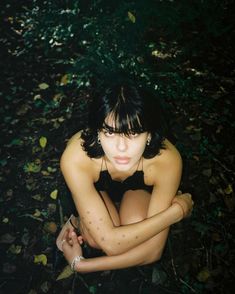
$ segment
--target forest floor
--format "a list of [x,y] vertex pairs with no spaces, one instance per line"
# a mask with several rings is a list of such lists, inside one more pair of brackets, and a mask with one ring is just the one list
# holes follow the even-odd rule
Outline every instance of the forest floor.
[[[51,66],[50,61],[35,56],[15,55],[14,48],[23,46],[21,39],[16,36],[10,25],[5,27],[5,34],[1,41],[6,40],[1,50],[2,65],[1,69],[2,79],[0,119],[1,138],[0,179],[1,190],[0,197],[0,273],[0,293],[22,293],[26,294],[53,293],[140,293],[215,293],[226,294],[233,293],[233,286],[235,278],[235,231],[234,164],[235,160],[234,147],[235,124],[233,120],[235,107],[232,92],[235,84],[234,65],[230,48],[220,40],[214,44],[212,51],[200,52],[180,65],[178,69],[183,75],[193,77],[192,87],[201,88],[201,95],[194,94],[194,99],[167,99],[172,120],[171,124],[177,146],[181,152],[184,163],[184,171],[180,189],[192,193],[195,205],[192,216],[172,226],[164,254],[161,261],[151,265],[129,269],[88,274],[76,274],[63,279],[56,280],[67,264],[55,245],[55,239],[66,216],[61,210],[64,198],[70,195],[59,170],[59,160],[67,141],[79,128],[84,115],[80,105],[88,93],[84,90],[78,93],[69,89],[62,94],[58,90],[58,85],[64,75],[62,67]],[[91,255],[95,253],[87,247],[85,255]],[[59,108],[55,106],[55,101],[59,102]]]

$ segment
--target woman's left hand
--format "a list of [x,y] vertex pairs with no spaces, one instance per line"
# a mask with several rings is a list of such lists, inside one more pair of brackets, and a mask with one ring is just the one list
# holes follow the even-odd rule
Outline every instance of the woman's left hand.
[[64,236],[62,243],[62,247],[63,253],[65,257],[69,264],[71,264],[71,263],[76,256],[82,256],[82,249],[80,243],[79,245],[78,237],[74,231],[67,231]]

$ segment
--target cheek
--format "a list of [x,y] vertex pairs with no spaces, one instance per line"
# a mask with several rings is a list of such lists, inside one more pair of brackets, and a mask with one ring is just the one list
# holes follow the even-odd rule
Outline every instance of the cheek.
[[112,152],[113,149],[112,144],[111,142],[107,143],[108,142],[101,142],[101,144],[102,148],[105,153],[109,153]]
[[142,142],[143,141],[139,142],[135,142],[135,144],[133,144],[132,149],[134,154],[137,155],[142,155],[143,151],[144,152],[146,144],[144,143],[146,142]]

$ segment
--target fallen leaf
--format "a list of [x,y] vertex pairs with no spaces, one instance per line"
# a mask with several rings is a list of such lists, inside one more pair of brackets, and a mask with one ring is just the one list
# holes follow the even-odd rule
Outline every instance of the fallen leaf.
[[53,173],[57,171],[57,169],[55,168],[53,168],[49,166],[50,167],[47,167],[48,172]]
[[36,173],[40,172],[41,168],[41,164],[38,162],[28,162],[30,163],[26,163],[23,168],[25,172],[30,173]]
[[41,95],[39,94],[38,94],[34,96],[33,100],[35,101],[41,99]]
[[25,115],[31,107],[27,104],[24,104],[22,105],[17,109],[16,114],[20,116]]
[[39,255],[35,255],[34,258],[34,263],[37,264],[43,264],[44,266],[47,265],[47,256],[45,254],[41,254]]
[[224,190],[225,194],[227,194],[228,195],[233,193],[233,189],[231,184],[228,184],[227,188]]
[[37,86],[42,90],[46,90],[45,89],[49,88],[49,85],[45,83],[42,83]]
[[55,200],[56,198],[57,200],[58,190],[56,189],[50,193],[50,197]]
[[13,244],[9,247],[8,251],[12,253],[12,254],[16,254],[16,255],[21,253],[22,246]]
[[33,195],[32,198],[35,200],[39,201],[43,201],[44,200],[42,196],[39,194],[35,194],[37,195]]
[[131,22],[134,23],[136,22],[136,18],[129,10],[128,13],[128,17]]
[[197,278],[199,282],[206,282],[210,276],[210,272],[209,272],[208,268],[204,268],[198,273]]
[[165,272],[159,267],[154,267],[152,273],[152,283],[155,285],[163,284],[167,278],[167,276]]
[[48,293],[50,287],[50,283],[47,281],[46,281],[42,283],[41,287],[40,287],[43,293]]
[[17,139],[13,139],[10,143],[9,145],[12,146],[19,146],[23,145],[23,141],[21,139],[15,138]]
[[41,173],[43,176],[50,176],[50,173],[48,171],[42,170]]
[[9,220],[6,216],[5,218],[3,218],[2,222],[6,224],[7,222],[8,224]]
[[5,234],[0,237],[0,243],[9,244],[13,243],[15,241],[16,237],[8,233]]
[[57,226],[55,222],[46,222],[44,225],[44,230],[49,233],[54,234],[55,234],[57,230]]
[[[66,85],[68,82],[68,75],[66,74],[63,76],[62,77],[60,83],[60,85]],[[56,94],[59,95],[61,94]]]
[[35,217],[40,217],[41,216],[41,212],[37,209],[35,209],[35,211],[33,215]]
[[48,215],[52,215],[56,213],[57,207],[58,206],[54,203],[49,203],[47,207],[47,209]]
[[68,278],[69,277],[73,274],[73,270],[72,272],[70,265],[67,265],[59,275],[56,280],[56,281]]
[[61,101],[63,97],[64,96],[60,93],[56,94],[55,95],[53,98],[53,101],[57,102],[61,102]]
[[30,243],[29,242],[30,238],[29,233],[28,231],[24,233],[21,238],[21,241],[25,247],[26,246]]
[[43,136],[41,138],[40,136],[39,142],[41,147],[44,148],[46,147],[47,142],[47,138]]

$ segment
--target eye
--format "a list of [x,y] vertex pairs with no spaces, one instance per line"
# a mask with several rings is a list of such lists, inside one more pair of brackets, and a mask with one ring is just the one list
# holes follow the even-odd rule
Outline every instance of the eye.
[[115,133],[109,130],[103,130],[104,135],[107,137],[112,137],[116,134]]
[[139,134],[140,133],[132,132],[130,134],[131,139],[132,138],[134,138],[138,136]]

